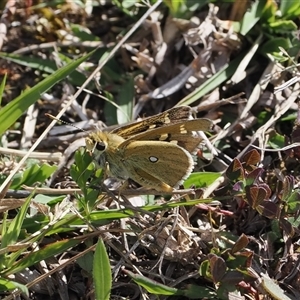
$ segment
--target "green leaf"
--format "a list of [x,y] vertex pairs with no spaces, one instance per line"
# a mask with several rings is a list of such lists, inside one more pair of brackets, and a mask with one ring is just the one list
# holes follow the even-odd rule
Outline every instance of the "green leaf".
[[7,75],[7,74],[6,72],[1,82],[0,87],[0,106],[2,102],[2,98],[5,87]]
[[176,1],[164,0],[165,5],[169,7],[170,10],[173,15],[176,15],[176,12],[177,14],[180,8],[184,3],[186,1],[178,0]]
[[[259,52],[260,53],[264,55],[280,53],[280,46],[281,47],[285,49],[289,49],[291,47],[291,43],[289,40],[289,39],[279,37],[277,38],[273,38],[265,43],[260,47]],[[280,54],[281,58],[281,59],[286,60],[286,56],[285,58],[282,54]]]
[[90,274],[92,274],[93,268],[94,254],[91,252],[89,252],[82,256],[77,259],[77,264],[84,270]]
[[91,155],[90,155],[83,149],[79,149],[79,150],[75,152],[75,164],[72,165],[70,169],[70,174],[72,178],[78,185],[82,191],[86,186],[86,184],[91,175],[93,174],[95,167],[93,164]]
[[275,133],[275,134],[271,136],[268,142],[268,144],[271,148],[276,149],[280,149],[284,147],[286,142],[284,136],[277,133]]
[[293,21],[289,20],[278,20],[269,24],[268,25],[269,30],[271,30],[276,33],[278,34],[281,33],[289,33],[293,31],[297,30],[297,26]]
[[300,195],[299,190],[295,190],[297,191],[292,191],[291,194],[287,200],[288,210],[289,213],[293,213],[294,214],[299,210],[300,200]]
[[[9,61],[12,61],[18,64],[34,69],[38,70],[44,75],[53,74],[57,69],[57,64],[53,61],[49,59],[44,59],[36,57],[32,57],[17,55],[19,54],[0,53],[0,57],[1,57]],[[80,86],[86,79],[84,74],[76,70],[75,70],[69,75],[68,79],[71,84]],[[74,61],[70,58],[60,53],[58,55],[61,61],[66,65]],[[45,74],[44,73],[49,73]]]
[[251,9],[245,13],[243,19],[239,22],[234,22],[234,30],[238,32],[242,35],[246,36],[249,31],[256,25],[261,18],[263,16],[266,5],[266,0],[258,0],[260,1],[256,1],[251,5]]
[[51,244],[49,244],[43,248],[37,251],[27,253],[24,257],[17,262],[6,271],[2,273],[4,275],[2,276],[7,276],[11,274],[14,274],[23,270],[28,267],[32,266],[37,263],[50,257],[52,257],[65,251],[77,245],[83,241],[79,238],[72,238],[74,239],[64,240],[58,241]]
[[160,295],[183,295],[183,292],[175,288],[169,287],[163,284],[157,282],[153,280],[138,274],[134,274],[134,273],[127,270],[125,271],[124,269],[124,272],[128,274],[136,283],[144,288],[150,293]]
[[41,72],[45,72],[51,74],[57,70],[57,66],[55,62],[48,59],[44,59],[35,57],[22,56],[17,54],[5,53],[1,52],[3,53],[0,53],[0,57],[7,60],[8,61],[14,62],[17,64],[41,71]]
[[65,199],[65,195],[59,196],[51,196],[40,194],[39,194],[34,197],[34,201],[37,203],[47,204],[49,206],[53,206],[58,203],[59,203]]
[[95,290],[96,299],[98,299],[109,300],[110,298],[111,289],[112,285],[112,277],[111,273],[109,257],[108,257],[105,246],[102,239],[99,239],[95,250],[93,266],[93,275]]
[[99,37],[98,37],[94,35],[85,29],[87,28],[79,24],[70,24],[70,27],[74,35],[78,37],[81,41],[100,41]]
[[280,10],[283,17],[285,18],[289,17],[290,18],[298,18],[300,13],[300,2],[298,1],[285,0],[281,0],[280,3]]
[[221,176],[221,174],[216,172],[194,172],[196,173],[192,173],[185,181],[184,184],[183,184],[185,188],[190,188],[191,186],[195,186],[196,188],[200,188],[209,186],[211,184]]
[[101,192],[101,182],[103,181],[104,173],[102,169],[93,162],[91,155],[82,149],[75,152],[75,164],[71,166],[70,173],[72,177],[76,182],[80,188],[84,196],[77,198],[80,205],[78,206],[85,211],[87,218],[98,200],[98,197]]
[[210,300],[208,299],[214,300],[218,299],[217,298],[216,292],[210,288],[208,288],[204,286],[189,284],[186,289],[183,290],[184,296],[190,299],[205,299]]
[[291,300],[295,298],[293,296],[286,293],[287,292],[283,290],[275,280],[273,280],[266,275],[262,274],[261,273],[262,286],[272,297],[274,299],[287,300]]
[[243,59],[246,53],[242,53],[235,59],[230,62],[230,63],[226,65],[210,78],[203,83],[202,85],[197,88],[191,93],[181,100],[176,106],[186,105],[190,105],[194,102],[198,100],[202,97],[221,85],[224,81],[229,80],[230,78],[235,72],[240,63]]
[[46,179],[50,177],[53,172],[57,169],[57,166],[51,166],[48,164],[44,164],[40,166],[36,164],[28,168],[22,173],[15,177],[11,185],[11,189],[16,189],[14,190],[20,189],[23,184],[30,186],[32,186],[36,183],[43,183]]
[[123,124],[128,122],[132,120],[133,109],[134,103],[134,84],[133,77],[129,77],[127,81],[121,86],[118,97],[117,98],[118,105],[117,114],[118,124]]
[[26,201],[21,207],[21,208],[18,213],[10,224],[6,232],[2,232],[2,235],[1,248],[4,248],[8,246],[8,245],[12,245],[16,243],[20,234],[22,227],[23,222],[26,216],[29,205],[32,198],[32,196],[29,196]]
[[115,101],[115,99],[113,95],[107,92],[105,92],[104,95],[107,102],[105,105],[104,110],[105,120],[107,125],[114,125],[118,123],[117,114],[117,109],[116,109],[118,106]]
[[2,278],[0,278],[0,291],[2,292],[6,292],[12,290],[18,289],[28,297],[29,297],[29,295],[28,288],[24,285],[17,282],[16,282]]
[[189,20],[196,10],[200,10],[203,6],[207,5],[210,1],[208,0],[194,1],[196,0],[178,0],[174,1],[170,0],[164,0],[164,4],[169,8],[171,13],[173,17],[178,18]]

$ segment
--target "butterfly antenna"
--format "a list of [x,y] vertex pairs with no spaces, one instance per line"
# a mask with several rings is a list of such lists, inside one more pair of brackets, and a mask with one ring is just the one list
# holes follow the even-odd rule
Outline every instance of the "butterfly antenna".
[[62,120],[57,118],[54,116],[50,114],[46,113],[44,114],[51,119],[55,120],[60,123],[63,124],[69,125],[77,129],[82,131],[83,132],[87,132],[83,129],[78,127],[73,124]]

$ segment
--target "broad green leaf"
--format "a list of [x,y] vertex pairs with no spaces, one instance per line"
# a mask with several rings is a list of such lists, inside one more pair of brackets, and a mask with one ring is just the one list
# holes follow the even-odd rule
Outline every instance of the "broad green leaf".
[[275,134],[271,136],[268,142],[268,145],[272,147],[270,148],[276,149],[280,149],[284,147],[286,142],[284,136],[277,133],[275,133]]
[[2,292],[6,292],[12,290],[18,289],[28,297],[29,295],[28,289],[25,285],[21,284],[20,283],[5,279],[6,278],[0,278],[0,291]]
[[50,177],[53,172],[57,169],[57,166],[51,166],[48,164],[44,164],[40,166],[36,164],[29,167],[22,173],[18,175],[13,181],[11,185],[11,189],[16,189],[14,190],[20,189],[23,184],[25,185],[32,186],[36,183],[44,183],[46,179]]
[[290,300],[294,299],[294,296],[292,295],[287,294],[287,292],[281,288],[277,282],[266,275],[264,275],[263,273],[261,274],[262,286],[264,289],[266,291],[271,295],[272,299],[281,300]]
[[281,0],[280,3],[280,10],[283,17],[285,18],[289,17],[290,18],[298,18],[300,13],[300,2],[298,1],[285,0]]
[[258,0],[260,1],[255,1],[251,6],[250,10],[245,13],[243,19],[239,22],[234,22],[234,29],[242,35],[246,36],[249,31],[258,23],[262,16],[263,16],[267,1],[265,0]]
[[284,34],[292,32],[297,30],[297,26],[293,21],[289,20],[278,20],[264,26],[268,26],[268,29],[272,32],[274,32],[278,34]]
[[100,41],[99,37],[98,37],[94,35],[85,29],[87,28],[79,24],[70,24],[70,27],[73,32],[74,35],[78,37],[81,41]]
[[109,300],[111,291],[112,283],[112,277],[109,258],[107,254],[105,246],[102,239],[99,239],[95,250],[93,266],[93,276],[95,289],[95,293],[96,299]]
[[196,172],[194,173],[193,173],[185,180],[184,185],[185,188],[191,188],[189,187],[194,186],[197,188],[201,188],[206,187],[213,183],[216,179],[220,177],[221,175],[220,173],[208,172]]
[[61,202],[65,197],[65,195],[59,196],[51,196],[40,194],[39,194],[34,197],[34,201],[37,203],[47,204],[49,206],[54,206],[56,204]]
[[82,256],[77,259],[77,264],[84,270],[90,274],[92,274],[93,268],[94,253],[90,252],[87,253]]

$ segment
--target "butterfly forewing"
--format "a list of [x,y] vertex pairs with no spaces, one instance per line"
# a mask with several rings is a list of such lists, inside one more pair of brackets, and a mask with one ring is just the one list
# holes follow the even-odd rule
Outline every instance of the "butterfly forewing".
[[126,125],[117,128],[111,132],[120,136],[127,139],[140,133],[148,130],[167,126],[173,123],[181,122],[184,120],[188,120],[191,116],[191,108],[188,106],[179,106],[181,107],[176,107],[168,110],[162,113],[144,119],[144,120],[133,123]]
[[207,119],[195,119],[193,120],[187,120],[173,124],[169,124],[168,126],[151,129],[140,133],[124,141],[119,147],[125,147],[134,140],[157,140],[174,143],[192,153],[202,140],[203,139],[194,133],[197,131],[207,131],[211,129],[212,125],[211,120]]

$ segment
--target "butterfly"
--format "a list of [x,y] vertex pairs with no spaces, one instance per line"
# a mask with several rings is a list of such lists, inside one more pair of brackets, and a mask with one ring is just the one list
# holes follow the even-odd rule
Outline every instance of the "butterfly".
[[211,120],[202,118],[192,119],[192,109],[188,106],[180,106],[168,110],[164,112],[144,119],[140,121],[117,128],[110,132],[98,131],[90,133],[85,141],[87,150],[100,167],[106,168],[111,175],[117,178],[128,180],[132,180],[143,187],[169,193],[178,188],[181,183],[190,175],[194,167],[194,162],[191,155],[203,139],[195,132],[211,130],[212,124]]

